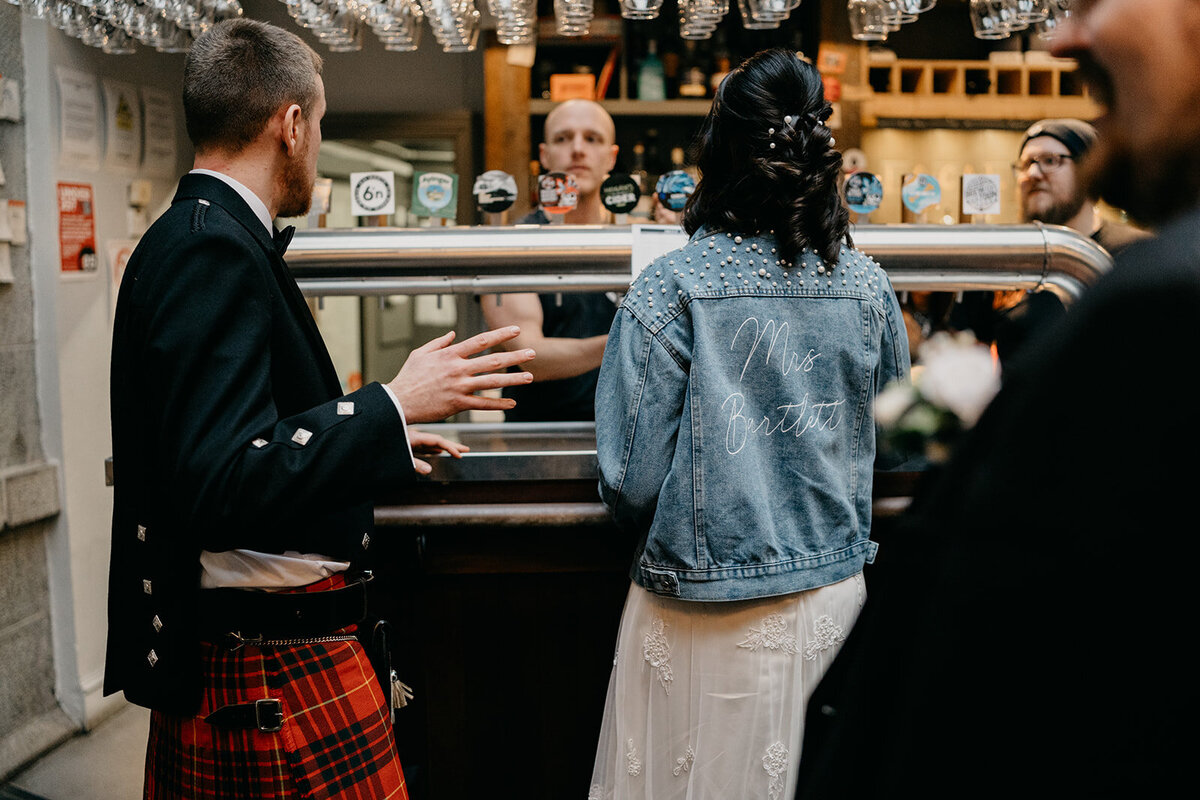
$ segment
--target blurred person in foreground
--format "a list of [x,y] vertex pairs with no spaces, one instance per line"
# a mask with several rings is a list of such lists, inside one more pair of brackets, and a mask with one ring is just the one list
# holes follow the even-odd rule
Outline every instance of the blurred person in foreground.
[[1104,113],[1095,123],[1099,136],[1082,175],[1087,189],[1158,233],[1121,251],[1114,266],[1061,321],[1028,345],[1009,370],[1004,387],[943,470],[924,487],[872,572],[872,593],[854,631],[812,699],[798,792],[809,797],[983,796],[1164,797],[1190,784],[1200,697],[1188,636],[1198,612],[1189,547],[1196,523],[1194,454],[1200,449],[1195,397],[1185,379],[1187,355],[1200,349],[1200,146],[1200,0],[1080,0],[1053,43],[1055,56],[1075,57]]
[[791,798],[803,730],[805,701],[849,631],[866,596],[862,571],[877,549],[870,536],[876,444],[872,400],[885,383],[908,375],[909,357],[900,308],[885,271],[850,243],[847,211],[838,194],[842,156],[834,147],[820,74],[791,49],[763,50],[729,73],[722,83],[700,132],[699,182],[683,213],[689,243],[656,259],[634,280],[612,326],[599,378],[596,430],[601,495],[618,525],[639,535],[617,646],[589,798]]
[[489,332],[455,345],[452,332],[416,349],[389,384],[372,383],[344,397],[316,324],[282,257],[292,230],[274,231],[272,219],[305,214],[310,204],[325,105],[321,58],[294,34],[263,23],[239,18],[216,25],[195,40],[184,66],[183,104],[196,167],[181,179],[171,206],[143,236],[128,264],[119,292],[112,349],[111,402],[115,478],[105,695],[122,690],[129,701],[151,709],[144,796],[152,798],[403,798],[407,796],[389,716],[390,680],[382,687],[355,633],[365,616],[373,499],[402,489],[429,466],[412,454],[461,453],[465,448],[405,424],[435,420],[468,408],[511,408],[512,401],[479,397],[473,392],[529,380],[528,373],[499,372],[532,358],[530,351],[469,357],[518,335],[516,329]]
[[[508,421],[588,421],[594,419],[595,385],[608,331],[616,310],[613,297],[604,292],[484,294],[479,301],[488,326],[519,325],[523,333],[504,345],[507,349],[535,349],[538,357],[524,366],[534,377],[533,385],[509,387],[504,393],[518,402],[516,407],[505,415]],[[545,118],[543,142],[539,144],[540,163],[549,172],[561,172],[573,176],[578,188],[578,204],[563,216],[566,224],[592,225],[612,223],[612,216],[602,203],[600,187],[614,167],[618,153],[613,119],[598,102],[574,98],[555,106]],[[540,207],[519,220],[518,224],[549,224],[550,219]]]

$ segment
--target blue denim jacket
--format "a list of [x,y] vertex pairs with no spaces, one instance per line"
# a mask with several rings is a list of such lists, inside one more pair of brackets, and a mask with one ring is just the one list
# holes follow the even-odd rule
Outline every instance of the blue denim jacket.
[[876,543],[869,541],[875,449],[873,398],[888,381],[908,375],[909,351],[900,308],[885,271],[863,253],[846,247],[832,270],[810,251],[802,252],[800,269],[781,262],[771,235],[737,236],[700,230],[682,248],[658,258],[633,281],[611,328],[596,393],[596,430],[601,496],[619,525],[642,535],[630,577],[648,591],[689,600],[736,600],[777,595],[819,587],[853,576],[875,555]]

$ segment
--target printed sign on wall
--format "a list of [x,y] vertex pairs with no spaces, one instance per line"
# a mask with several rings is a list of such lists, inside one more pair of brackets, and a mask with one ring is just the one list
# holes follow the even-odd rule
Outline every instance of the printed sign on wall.
[[165,91],[143,87],[141,91],[143,106],[144,147],[145,151],[143,165],[146,172],[151,175],[163,177],[173,177],[176,173],[177,150],[176,145],[176,111],[178,106],[173,94]]
[[110,80],[103,80],[107,144],[105,167],[129,173],[136,171],[141,162],[142,138],[142,119],[139,92],[135,86]]
[[57,186],[61,272],[65,274],[78,274],[95,273],[98,268],[95,228],[93,190],[90,184],[59,182]]
[[94,75],[58,66],[57,73],[60,127],[59,158],[61,166],[93,170],[98,169],[100,165],[100,108],[98,92],[98,80]]

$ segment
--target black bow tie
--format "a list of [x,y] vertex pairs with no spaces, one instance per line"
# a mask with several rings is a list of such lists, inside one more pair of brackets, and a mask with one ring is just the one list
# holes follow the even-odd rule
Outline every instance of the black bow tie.
[[296,230],[294,226],[288,226],[280,230],[276,230],[273,235],[273,241],[278,254],[283,258]]

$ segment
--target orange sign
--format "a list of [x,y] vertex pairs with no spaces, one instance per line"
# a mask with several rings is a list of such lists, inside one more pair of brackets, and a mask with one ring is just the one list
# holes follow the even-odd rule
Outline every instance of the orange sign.
[[596,93],[596,84],[595,77],[590,74],[563,73],[550,75],[550,99],[554,102],[560,102],[571,99],[595,99]]
[[65,273],[85,273],[94,272],[99,268],[96,248],[93,191],[90,184],[66,183],[59,182],[57,186],[61,271]]
[[835,77],[825,76],[823,79],[825,100],[832,103],[837,102],[841,99],[842,91],[842,85],[841,80]]

